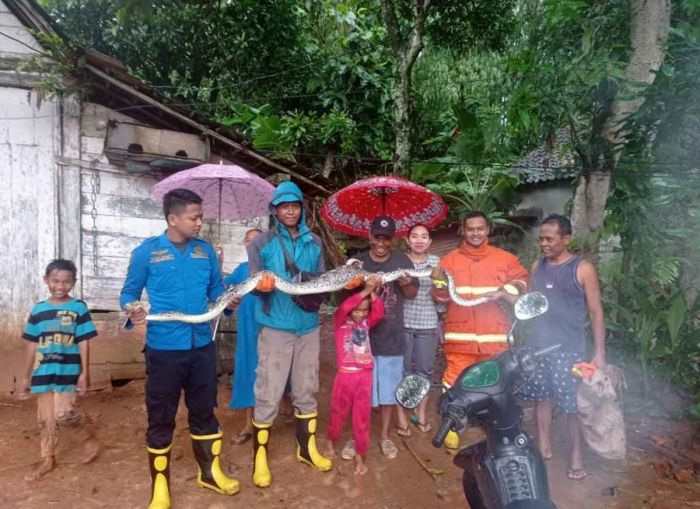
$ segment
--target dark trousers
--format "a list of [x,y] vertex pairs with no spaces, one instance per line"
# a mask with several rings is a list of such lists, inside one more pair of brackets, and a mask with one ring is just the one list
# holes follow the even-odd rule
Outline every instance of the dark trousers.
[[217,401],[216,352],[213,342],[204,347],[188,350],[157,350],[147,347],[145,353],[147,378],[145,395],[148,418],[148,427],[146,435],[147,447],[161,449],[171,444],[175,425],[175,419],[179,403],[180,393],[184,390],[190,428],[190,432],[195,435],[207,435],[219,432],[219,426],[214,413]]

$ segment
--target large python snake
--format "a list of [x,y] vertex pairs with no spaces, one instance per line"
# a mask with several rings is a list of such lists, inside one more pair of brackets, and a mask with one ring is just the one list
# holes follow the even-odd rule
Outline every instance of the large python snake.
[[[271,275],[275,281],[275,289],[291,295],[303,295],[332,292],[343,289],[359,275],[363,276],[365,280],[373,274],[353,265],[345,265],[326,272],[317,278],[302,282],[290,282],[273,273],[265,271],[258,272],[239,284],[228,286],[207,312],[195,315],[190,315],[179,312],[166,312],[146,315],[146,320],[154,322],[171,321],[178,321],[186,323],[204,323],[215,318],[226,309],[231,299],[238,295],[242,296],[254,290],[257,284],[265,274]],[[385,273],[378,273],[384,284],[394,281],[405,275],[418,278],[423,277],[429,277],[433,271],[433,267],[427,267],[423,269],[401,269]],[[487,298],[463,299],[458,295],[454,281],[450,274],[444,272],[447,278],[450,297],[455,303],[461,306],[474,306],[486,302]],[[128,304],[126,310],[139,306],[139,302]]]

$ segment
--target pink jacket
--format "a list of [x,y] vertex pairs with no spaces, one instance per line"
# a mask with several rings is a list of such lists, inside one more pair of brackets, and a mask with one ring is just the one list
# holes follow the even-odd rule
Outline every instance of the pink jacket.
[[336,345],[336,352],[337,364],[339,371],[358,371],[372,369],[373,363],[368,330],[378,324],[384,318],[384,306],[381,299],[375,299],[371,304],[367,318],[360,323],[354,323],[350,317],[351,312],[361,303],[362,299],[361,293],[356,293],[341,303],[334,315],[334,334]]

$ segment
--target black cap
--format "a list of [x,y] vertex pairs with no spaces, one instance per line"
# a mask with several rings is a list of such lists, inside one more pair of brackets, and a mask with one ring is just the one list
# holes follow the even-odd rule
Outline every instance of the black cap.
[[391,217],[387,216],[377,216],[371,224],[370,229],[370,233],[374,236],[381,235],[389,237],[394,237],[395,231],[396,230],[395,221]]

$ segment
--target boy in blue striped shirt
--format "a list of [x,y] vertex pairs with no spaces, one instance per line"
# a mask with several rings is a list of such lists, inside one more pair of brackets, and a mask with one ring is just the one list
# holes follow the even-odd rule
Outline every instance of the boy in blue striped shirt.
[[89,359],[88,340],[98,335],[85,302],[71,297],[70,293],[75,285],[77,272],[74,263],[68,260],[58,259],[50,262],[46,269],[44,279],[49,291],[50,298],[33,305],[22,337],[27,340],[25,378],[20,381],[19,398],[28,398],[29,393],[37,394],[38,420],[40,432],[42,464],[24,478],[28,481],[37,480],[54,468],[59,436],[57,427],[81,425],[85,436],[85,455],[83,462],[93,460],[99,449],[98,443],[84,425],[84,416],[74,409],[76,393],[84,394],[89,384]]

